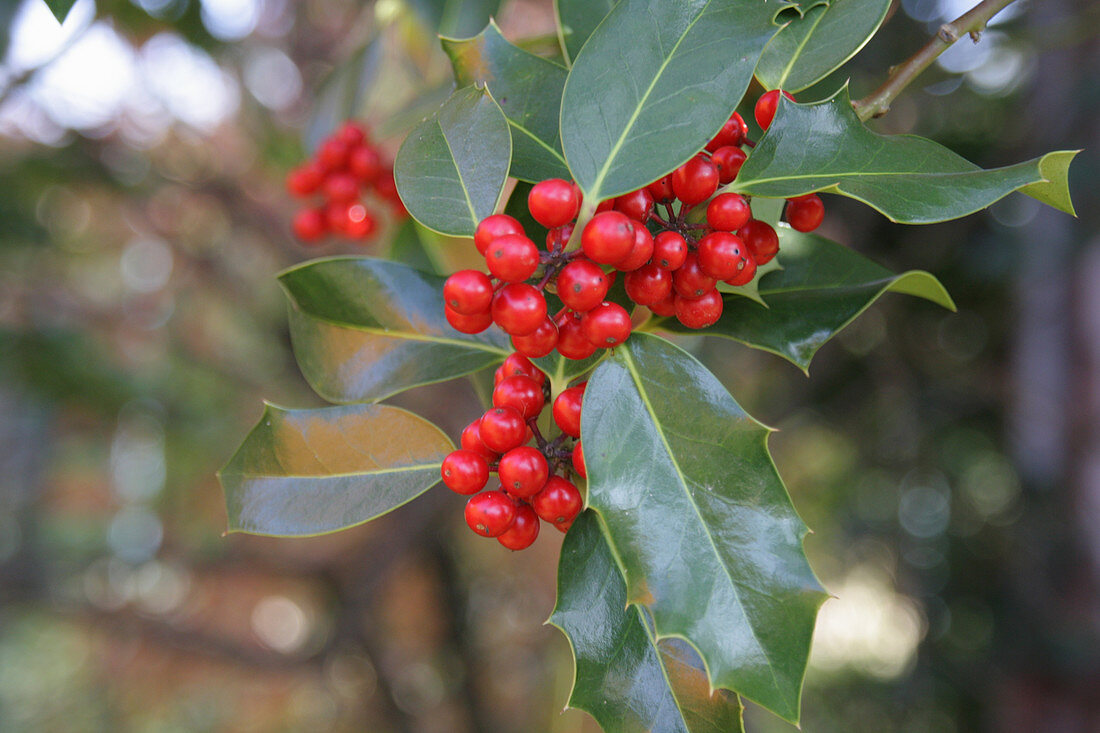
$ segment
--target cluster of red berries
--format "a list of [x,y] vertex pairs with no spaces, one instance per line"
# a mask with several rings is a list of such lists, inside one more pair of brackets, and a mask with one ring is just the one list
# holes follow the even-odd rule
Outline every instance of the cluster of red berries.
[[[488,274],[472,269],[455,272],[444,285],[446,320],[461,333],[479,333],[495,323],[511,336],[515,351],[534,359],[556,350],[568,359],[584,359],[599,349],[620,345],[632,331],[632,313],[606,296],[618,273],[623,273],[626,294],[634,304],[646,307],[659,316],[675,316],[688,328],[703,328],[716,322],[724,309],[718,282],[740,287],[753,280],[758,266],[769,262],[778,252],[779,240],[774,227],[753,217],[748,198],[730,191],[715,195],[719,186],[733,182],[746,158],[747,126],[740,114],[734,113],[705,149],[670,174],[636,191],[601,202],[581,233],[579,249],[567,251],[581,203],[581,193],[575,185],[562,179],[543,180],[530,189],[527,206],[533,218],[549,230],[545,249],[538,248],[515,217],[500,213],[480,221],[473,243],[486,260]],[[786,217],[792,228],[810,232],[825,215],[820,198],[812,194],[788,201]],[[779,91],[763,94],[757,106],[756,118],[765,129],[774,115]],[[555,293],[564,307],[554,315],[549,315],[545,292]],[[694,208],[706,202],[705,216],[690,216]]]
[[[449,454],[442,462],[441,471],[443,482],[456,493],[471,496],[465,507],[465,519],[470,528],[480,536],[495,537],[505,547],[516,551],[530,546],[537,537],[542,519],[565,533],[583,507],[583,499],[577,486],[568,479],[571,470],[584,477],[583,453],[579,438],[584,383],[566,388],[552,403],[553,420],[562,433],[550,441],[541,434],[537,421],[548,399],[549,383],[546,375],[521,354],[511,354],[497,370],[491,408],[464,429],[461,436],[461,448]],[[500,486],[483,492],[492,471],[498,475]]]
[[370,141],[365,127],[353,121],[348,121],[322,142],[313,159],[289,171],[286,180],[286,188],[294,197],[307,198],[319,193],[323,198],[320,205],[299,210],[293,218],[292,229],[297,238],[308,244],[316,243],[326,235],[342,236],[355,241],[362,241],[371,237],[378,228],[378,219],[367,207],[362,194],[368,191],[389,204],[400,218],[406,213],[397,193],[391,165],[384,162],[380,152]]

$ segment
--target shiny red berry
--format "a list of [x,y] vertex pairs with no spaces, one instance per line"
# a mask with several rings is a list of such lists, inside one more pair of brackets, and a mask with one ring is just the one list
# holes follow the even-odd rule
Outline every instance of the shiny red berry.
[[287,174],[286,185],[288,192],[292,195],[298,197],[306,197],[319,190],[324,180],[324,173],[315,163],[307,163],[293,169]]
[[582,444],[579,440],[575,445],[573,450],[571,462],[576,473],[582,477],[587,479],[587,473]]
[[533,286],[523,283],[509,283],[499,290],[493,300],[491,307],[492,320],[511,336],[531,334],[541,326],[547,315],[547,308],[544,296]]
[[667,175],[650,184],[646,187],[655,203],[662,204],[671,203],[676,197],[672,187],[671,175]]
[[559,429],[565,434],[576,438],[580,438],[581,416],[584,388],[579,386],[575,386],[562,391],[555,400],[552,407],[552,416]]
[[487,537],[497,537],[505,533],[511,526],[514,521],[517,510],[515,502],[502,491],[497,490],[477,494],[471,497],[465,508],[465,518],[468,525],[475,533]]
[[295,236],[304,242],[311,243],[318,241],[324,236],[328,229],[326,216],[323,209],[311,209],[298,210],[292,221],[292,229]]
[[507,214],[498,214],[487,217],[481,221],[475,231],[474,242],[478,252],[484,255],[491,243],[498,237],[510,234],[525,236],[523,226],[518,220]]
[[777,254],[779,247],[778,236],[774,228],[769,224],[763,221],[753,219],[746,223],[737,233],[748,247],[757,265],[763,265],[770,261]]
[[635,242],[629,254],[623,259],[615,263],[614,268],[624,272],[634,271],[646,264],[652,258],[654,247],[654,240],[648,229],[641,225],[635,227]]
[[700,240],[697,254],[699,265],[704,273],[718,280],[724,280],[735,276],[742,270],[742,257],[747,248],[743,241],[736,235],[726,231],[715,231],[707,235]]
[[551,476],[542,490],[531,499],[531,506],[539,517],[548,522],[558,524],[571,521],[583,509],[583,499],[577,487],[571,482],[558,476]]
[[585,227],[582,233],[582,248],[586,256],[594,262],[602,264],[614,264],[629,255],[635,243],[635,224],[630,218],[618,211],[607,211],[594,216]]
[[504,282],[521,282],[531,277],[539,265],[539,252],[537,246],[527,236],[512,234],[505,234],[494,239],[485,252],[486,261],[490,273]]
[[793,229],[802,232],[810,232],[814,230],[822,223],[824,216],[824,206],[820,197],[815,194],[809,194],[788,200],[785,215],[787,221]]
[[669,231],[662,231],[655,236],[654,243],[653,262],[663,269],[673,271],[682,266],[688,253],[688,247],[685,238],[677,232]]
[[784,95],[788,100],[794,101],[794,97],[789,93],[785,91],[775,89],[766,92],[758,99],[754,109],[754,116],[758,124],[762,130],[767,130],[774,118],[778,106],[780,94]]
[[363,240],[368,238],[377,230],[377,222],[363,204],[357,202],[349,205],[346,210],[346,218],[343,229],[346,235],[353,240]]
[[717,321],[721,315],[723,308],[723,300],[721,294],[716,290],[712,289],[701,297],[692,299],[677,296],[675,300],[675,311],[677,319],[686,327],[696,329],[702,328],[711,325]]
[[523,446],[512,449],[500,457],[498,473],[503,489],[514,497],[527,498],[532,496],[542,489],[548,479],[549,467],[545,457],[538,449],[528,446]]
[[545,227],[552,228],[561,226],[573,220],[578,213],[580,202],[577,190],[572,184],[561,179],[548,179],[535,184],[528,195],[528,207],[533,218]]
[[714,230],[729,232],[735,232],[751,219],[751,209],[746,199],[738,193],[724,193],[717,196],[708,204],[706,216],[707,224]]
[[521,445],[526,441],[527,433],[527,426],[520,412],[512,407],[494,407],[485,413],[481,419],[479,426],[479,434],[480,438],[487,448],[498,453],[503,453]]
[[476,270],[461,270],[451,275],[445,282],[443,288],[443,293],[446,305],[456,312],[461,314],[468,315],[489,313],[493,295],[493,287],[489,278],[486,274]]
[[626,340],[631,332],[631,321],[629,313],[621,306],[615,303],[605,301],[585,314],[581,320],[581,328],[586,338],[597,347],[604,348],[610,348],[616,346]]
[[559,272],[556,285],[558,296],[567,307],[574,310],[584,312],[597,306],[606,296],[610,284],[603,270],[590,260],[580,259],[569,263]]
[[651,304],[647,306],[656,316],[667,317],[675,315],[675,299],[678,297],[675,291],[670,289],[669,295],[664,299],[656,303]]
[[750,251],[745,245],[740,259],[738,273],[724,280],[728,284],[734,286],[742,286],[748,283],[755,277],[757,266]]
[[643,223],[647,222],[654,206],[654,198],[647,188],[642,188],[614,199],[614,210],[619,211],[634,220]]
[[485,330],[491,326],[493,322],[493,318],[490,312],[486,312],[470,314],[462,314],[452,309],[449,305],[445,304],[444,309],[445,317],[449,324],[456,330],[462,333],[471,334],[479,333]]
[[724,146],[740,146],[744,141],[747,130],[747,125],[739,113],[734,112],[718,132],[706,146],[706,150],[713,152]]
[[669,271],[660,267],[655,263],[651,263],[626,274],[624,283],[627,294],[636,304],[647,306],[659,302],[669,296],[672,288],[672,276]]
[[358,146],[351,151],[348,162],[348,168],[352,175],[362,183],[367,184],[373,182],[382,173],[383,167],[379,153],[374,148],[367,146]]
[[541,524],[535,511],[528,504],[522,503],[517,506],[515,518],[509,529],[497,537],[497,541],[503,546],[514,551],[522,550],[530,546],[538,536]]
[[492,399],[493,405],[497,407],[509,406],[518,410],[525,420],[537,416],[541,411],[545,403],[545,399],[542,388],[534,379],[523,375],[515,375],[503,379],[494,388]]
[[472,451],[481,455],[489,462],[495,462],[498,457],[498,453],[487,447],[481,439],[480,434],[480,418],[468,425],[462,432],[460,441],[462,449]]
[[513,353],[506,358],[494,374],[494,386],[507,377],[518,375],[526,376],[536,381],[541,386],[546,383],[547,375],[530,361],[524,354]]
[[698,298],[714,288],[717,283],[717,279],[710,276],[700,268],[697,254],[693,252],[688,254],[683,265],[672,274],[672,281],[675,292],[683,298]]
[[488,462],[485,456],[475,451],[462,449],[450,453],[441,463],[441,473],[444,484],[457,493],[465,495],[475,494],[485,486],[489,477],[489,469]]
[[316,160],[321,168],[326,171],[333,171],[342,169],[347,163],[351,148],[347,142],[336,137],[325,140],[318,148],[316,154]]
[[713,195],[719,183],[718,172],[717,168],[709,159],[702,155],[697,155],[672,172],[672,187],[676,196],[684,205],[691,206],[700,203]]
[[725,185],[735,180],[747,156],[740,148],[728,146],[720,148],[712,154],[711,160],[718,170],[720,184]]
[[558,341],[558,328],[550,318],[546,318],[540,326],[532,333],[521,336],[512,336],[511,341],[514,349],[520,354],[532,358],[539,358],[550,354],[556,346]]
[[597,347],[587,339],[581,327],[581,315],[574,313],[566,313],[557,321],[559,338],[558,339],[557,350],[563,357],[574,360],[586,359],[593,354]]

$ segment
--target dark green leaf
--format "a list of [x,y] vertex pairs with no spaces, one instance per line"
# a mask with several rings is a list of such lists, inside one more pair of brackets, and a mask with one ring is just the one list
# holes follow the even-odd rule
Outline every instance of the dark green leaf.
[[735,694],[719,689],[712,696],[706,674],[693,652],[677,640],[667,639],[655,644],[639,606],[628,607],[625,585],[594,513],[588,510],[576,519],[563,542],[559,563],[557,604],[549,621],[563,631],[570,640],[576,664],[576,676],[568,704],[590,713],[607,733],[652,731],[694,733],[735,733],[742,730],[740,701]]
[[603,199],[632,191],[669,172],[699,150],[729,117],[746,90],[763,47],[779,29],[772,21],[786,4],[756,0],[621,0],[585,43],[570,72],[563,92],[561,134],[565,157],[590,206]]
[[412,500],[440,480],[440,463],[454,447],[445,434],[433,424],[402,409],[386,405],[361,405],[290,411],[268,404],[261,419],[219,475],[226,497],[229,531],[278,536],[308,536],[332,532],[371,520]]
[[511,159],[511,139],[508,122],[499,107],[486,90],[466,86],[456,91],[436,114],[420,123],[411,131],[397,154],[394,171],[398,191],[409,213],[424,226],[444,234],[472,237],[478,223],[494,212],[504,187]]
[[803,15],[792,20],[766,47],[756,69],[756,76],[765,88],[796,92],[809,87],[838,68],[859,51],[876,32],[885,18],[891,0],[833,0],[808,8]]
[[805,370],[818,349],[888,291],[918,296],[954,311],[954,303],[940,282],[926,271],[911,271],[897,275],[844,246],[816,235],[798,233],[784,226],[779,228],[783,268],[762,278],[758,289],[766,308],[742,298],[726,298],[722,316],[716,324],[703,330],[686,329],[673,319],[666,319],[660,327],[676,331],[724,336],[782,356]]
[[681,636],[700,652],[713,686],[734,690],[792,721],[798,720],[800,694],[816,613],[824,595],[803,554],[802,539],[807,530],[794,510],[766,447],[768,430],[747,415],[711,373],[691,356],[662,338],[637,332],[596,369],[586,391],[581,421],[587,469],[589,505],[602,516],[609,542],[626,579],[629,602],[649,607],[658,637]]
[[431,29],[441,35],[451,37],[468,37],[478,32],[498,10],[501,4],[501,0],[409,0],[409,3]]
[[443,47],[451,59],[457,83],[461,86],[478,83],[486,85],[507,118],[512,130],[513,150],[510,175],[522,180],[535,182],[550,178],[571,178],[561,150],[559,127],[561,97],[567,73],[564,67],[518,48],[506,40],[495,23],[491,22],[476,37],[462,40],[443,39]]
[[782,98],[773,124],[755,147],[729,189],[756,196],[786,198],[816,191],[835,192],[864,202],[893,220],[905,223],[930,223],[961,217],[985,208],[1017,189],[1067,213],[1074,213],[1067,182],[1068,165],[1077,152],[1060,151],[1008,167],[983,170],[933,141],[909,135],[883,136],[868,130],[856,116],[845,88],[829,100],[809,105],[794,104]]
[[400,264],[367,258],[347,258],[319,259],[285,272],[279,277],[290,301],[290,326],[295,355],[306,381],[326,400],[337,403],[376,401],[415,386],[456,378],[501,362],[509,352],[507,338],[494,328],[476,336],[459,333],[449,326],[444,318],[443,279]]
[[553,0],[557,14],[559,38],[566,61],[569,65],[576,58],[581,48],[595,29],[611,10],[617,0]]
[[[63,23],[68,14],[77,1],[75,0],[45,0],[47,5],[59,23]],[[12,4],[16,5],[19,4],[13,1]]]

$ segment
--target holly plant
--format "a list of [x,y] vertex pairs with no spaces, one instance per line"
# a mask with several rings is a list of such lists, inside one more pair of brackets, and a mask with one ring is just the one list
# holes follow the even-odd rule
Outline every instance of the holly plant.
[[[326,203],[295,220],[297,234],[310,242],[335,231],[360,239],[377,233],[361,190],[412,216],[417,231],[437,233],[479,266],[440,273],[384,257],[336,257],[309,261],[282,274],[296,359],[313,389],[336,406],[298,411],[269,406],[221,474],[231,531],[291,537],[333,532],[380,517],[430,490],[459,493],[469,528],[510,550],[522,550],[550,529],[563,532],[556,605],[549,620],[567,636],[575,657],[575,682],[567,705],[586,710],[608,731],[740,731],[743,697],[796,724],[816,613],[826,597],[803,552],[804,526],[768,453],[769,429],[751,417],[709,369],[683,347],[683,333],[722,338],[773,353],[805,370],[817,350],[887,291],[916,295],[951,310],[953,301],[932,274],[916,271],[896,274],[817,234],[827,196],[853,197],[900,224],[923,224],[967,216],[1016,191],[1072,215],[1066,173],[1074,152],[1057,153],[986,171],[929,139],[878,134],[864,125],[957,38],[976,33],[1011,0],[983,1],[894,71],[880,90],[853,104],[846,86],[812,100],[804,93],[853,57],[883,23],[890,0],[557,0],[559,49],[539,56],[509,41],[492,21],[474,37],[441,39],[456,79],[449,99],[411,129],[390,168],[354,122],[336,131],[288,182],[298,196],[324,192]],[[472,375],[493,369],[491,397],[455,443],[440,428],[383,400],[416,387]]]

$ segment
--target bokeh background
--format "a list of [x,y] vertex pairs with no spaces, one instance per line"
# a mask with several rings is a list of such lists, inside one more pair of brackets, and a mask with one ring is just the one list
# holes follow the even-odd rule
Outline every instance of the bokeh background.
[[[440,488],[373,524],[323,538],[296,541],[225,535],[224,507],[215,474],[260,414],[262,398],[294,407],[319,405],[294,366],[276,271],[321,253],[383,252],[410,228],[390,221],[375,244],[301,247],[288,235],[292,204],[282,180],[317,141],[350,115],[367,122],[391,156],[408,128],[449,93],[450,75],[434,34],[473,35],[492,11],[509,37],[540,51],[554,48],[550,0],[406,0],[79,0],[62,26],[39,0],[0,3],[0,729],[3,733],[111,731],[595,731],[587,715],[562,709],[573,677],[568,644],[545,620],[552,608],[559,535],[545,532],[532,550],[513,555],[467,531],[460,498]],[[902,296],[887,296],[819,354],[808,379],[787,363],[722,340],[686,339],[752,413],[782,430],[771,439],[778,466],[810,527],[806,552],[833,598],[820,615],[803,706],[805,731],[1100,731],[1100,83],[1100,6],[1090,0],[1018,0],[976,44],[961,41],[897,101],[877,129],[930,136],[988,168],[1058,149],[1084,148],[1070,174],[1080,219],[1071,219],[1018,194],[957,223],[903,228],[850,201],[829,198],[824,233],[899,271],[925,268],[942,279],[960,306],[957,315]],[[969,0],[901,0],[880,33],[848,67],[799,99],[823,97],[847,78],[860,97],[943,23],[969,7]],[[456,433],[477,413],[475,391],[464,382],[440,392],[422,388],[397,399]],[[749,730],[788,733],[794,728],[750,705]]]

